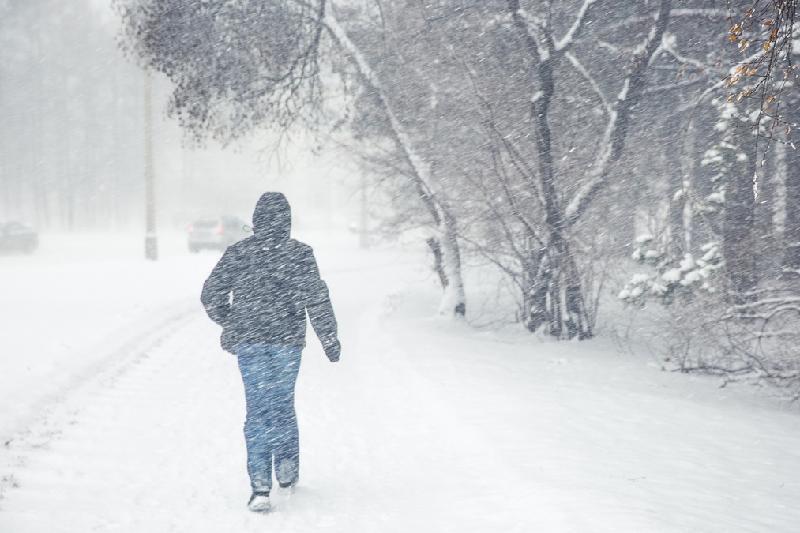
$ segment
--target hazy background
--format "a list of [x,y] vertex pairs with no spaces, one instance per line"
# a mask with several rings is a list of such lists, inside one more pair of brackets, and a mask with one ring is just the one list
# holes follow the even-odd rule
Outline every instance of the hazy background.
[[[108,0],[72,0],[68,2],[47,0],[9,1],[0,2],[0,116],[4,117],[0,138],[0,220],[18,220],[32,225],[42,232],[123,230],[144,232],[144,71],[118,47],[118,18]],[[159,77],[154,78],[154,149],[159,231],[182,230],[193,218],[232,213],[248,220],[258,195],[265,190],[285,191],[294,207],[297,226],[345,227],[354,222],[358,176],[343,154],[319,148],[313,138],[293,138],[291,143],[263,134],[227,148],[212,144],[198,148],[186,142],[176,122],[166,118],[168,83]]]

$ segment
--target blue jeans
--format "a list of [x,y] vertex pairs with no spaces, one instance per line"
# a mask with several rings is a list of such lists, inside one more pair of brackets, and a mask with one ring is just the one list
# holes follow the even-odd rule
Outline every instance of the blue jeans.
[[245,390],[246,402],[246,417],[244,429],[247,452],[247,466],[253,491],[268,492],[272,486],[273,458],[278,482],[283,485],[295,483],[299,475],[299,435],[294,403],[294,389],[300,366],[302,347],[271,344],[243,344],[236,347],[236,352]]

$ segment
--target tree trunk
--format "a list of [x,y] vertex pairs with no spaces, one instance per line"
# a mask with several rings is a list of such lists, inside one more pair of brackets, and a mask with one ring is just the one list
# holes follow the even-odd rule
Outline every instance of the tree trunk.
[[[784,253],[782,259],[782,268],[784,277],[796,280],[800,274],[800,136],[798,130],[798,124],[800,124],[800,95],[795,87],[787,100],[787,120],[794,125],[788,140],[792,142],[784,148],[784,175],[785,201],[784,205],[785,213],[783,224],[782,240],[784,248]],[[792,43],[792,58],[795,63],[800,59],[800,42],[796,38]]]
[[567,254],[568,262],[565,266],[566,270],[565,304],[567,335],[570,339],[577,337],[580,340],[590,339],[593,335],[591,324],[589,320],[580,275],[574,256]]
[[454,218],[446,213],[442,221],[443,230],[441,240],[442,260],[443,272],[447,280],[439,310],[440,314],[461,317],[465,316],[466,310],[466,299],[461,265],[460,248],[457,239],[457,230]]
[[782,262],[784,272],[792,277],[800,275],[800,148],[794,148],[790,145],[786,148],[785,203],[785,215],[783,231],[783,243],[784,251]]
[[758,158],[757,165],[758,178],[757,183],[757,194],[754,207],[754,249],[756,268],[755,272],[761,273],[761,279],[775,279],[779,277],[783,248],[778,246],[778,225],[777,221],[778,207],[777,201],[783,181],[779,176],[781,161],[776,157],[778,152],[774,149],[766,153],[760,152],[756,154]]
[[[720,133],[714,130],[714,126],[719,120],[719,110],[710,104],[697,107],[696,116],[691,122],[689,133],[689,145],[688,150],[692,163],[688,186],[691,196],[698,199],[704,199],[714,192],[713,170],[711,165],[702,164],[708,147],[705,143],[706,140],[719,138]],[[716,220],[718,217],[708,216],[698,213],[693,209],[689,209],[688,213],[687,242],[687,250],[696,255],[702,255],[702,246],[712,241],[717,241],[721,233],[719,225]]]
[[686,251],[686,231],[684,221],[684,213],[686,203],[684,185],[684,173],[681,160],[677,155],[681,151],[675,149],[681,137],[681,115],[677,114],[667,119],[666,126],[666,136],[664,140],[665,156],[668,178],[669,207],[668,211],[669,239],[668,253],[671,258],[682,258]]
[[529,260],[526,266],[526,277],[524,285],[525,294],[523,303],[525,316],[524,320],[527,328],[530,332],[535,332],[549,321],[548,302],[549,272],[547,257],[543,249],[535,249],[529,242],[528,249]]
[[725,189],[725,208],[723,216],[723,228],[722,251],[726,266],[729,299],[734,302],[739,303],[746,300],[749,293],[754,289],[757,282],[754,247],[755,213],[754,177],[756,169],[756,138],[752,133],[751,125],[736,119],[731,123],[740,153],[747,157],[746,161],[727,177]]
[[[554,55],[555,45],[549,29],[543,35],[540,42],[536,42],[527,29],[527,22],[522,18],[519,1],[510,1],[509,6],[513,20],[527,47],[534,64],[532,75],[538,82],[537,98],[532,99],[530,117],[533,126],[539,174],[539,185],[544,202],[545,212],[545,223],[548,234],[544,262],[539,274],[544,277],[530,295],[532,307],[529,312],[528,329],[537,330],[542,320],[549,320],[549,334],[559,338],[564,334],[563,309],[581,314],[582,297],[576,296],[582,293],[579,276],[566,275],[569,271],[568,265],[574,264],[564,232],[566,227],[563,210],[558,195],[552,151],[552,133],[549,123],[549,110],[555,91],[555,82],[553,73],[554,63],[557,59]],[[569,322],[572,329],[568,328],[566,336],[584,338],[590,336],[589,331],[577,330],[581,321]],[[544,314],[539,306],[546,294],[548,309]],[[562,277],[567,288],[562,292]]]
[[433,268],[434,272],[438,275],[442,290],[446,289],[449,283],[444,269],[443,260],[443,256],[439,240],[434,237],[431,237],[426,241],[432,253],[434,261]]

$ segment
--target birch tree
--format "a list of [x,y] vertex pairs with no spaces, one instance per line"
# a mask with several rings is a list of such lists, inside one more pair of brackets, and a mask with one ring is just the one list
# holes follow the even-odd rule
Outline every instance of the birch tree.
[[383,112],[389,127],[388,129],[407,167],[409,175],[421,192],[420,198],[426,205],[435,224],[437,231],[432,248],[435,254],[439,249],[441,256],[441,268],[444,293],[440,307],[440,313],[461,316],[466,314],[466,302],[455,214],[447,204],[445,196],[432,174],[429,161],[422,155],[414,142],[412,136],[398,116],[389,91],[384,85],[378,73],[362,50],[356,45],[347,32],[332,14],[328,13],[323,20],[324,26],[340,50],[349,58],[365,86],[370,89],[374,98]]

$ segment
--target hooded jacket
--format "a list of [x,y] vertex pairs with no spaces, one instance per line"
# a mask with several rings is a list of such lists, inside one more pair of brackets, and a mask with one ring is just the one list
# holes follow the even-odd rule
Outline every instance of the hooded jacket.
[[304,346],[306,334],[306,313],[329,358],[334,362],[339,356],[336,321],[330,300],[327,286],[320,276],[312,248],[290,237],[291,227],[291,209],[283,193],[267,192],[260,197],[253,214],[254,235],[228,247],[204,284],[201,296],[202,303],[209,317],[223,327],[221,343],[224,350],[235,353],[237,346],[244,343],[265,343]]

